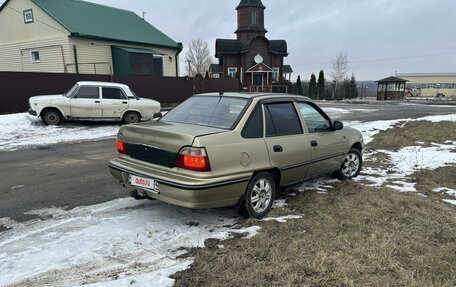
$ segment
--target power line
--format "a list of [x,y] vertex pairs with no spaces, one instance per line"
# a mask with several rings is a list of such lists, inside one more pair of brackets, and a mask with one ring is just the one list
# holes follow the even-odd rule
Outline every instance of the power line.
[[[34,18],[34,22],[35,21],[42,24],[47,26],[58,31],[63,33],[68,34],[68,31],[64,31],[60,29],[49,24],[39,20],[39,19]],[[15,9],[9,6],[6,7],[16,12],[21,15],[23,15],[23,13],[22,12]]]
[[[408,56],[396,57],[388,58],[368,59],[362,60],[348,61],[349,64],[355,64],[370,63],[374,62],[393,61],[397,61],[413,59],[419,58],[432,57],[449,55],[456,54],[456,51],[453,51],[449,52],[442,52],[430,54],[425,54]],[[331,65],[331,63],[329,62],[323,62],[319,63],[315,63],[297,64],[291,64],[294,66],[316,66],[327,65]]]

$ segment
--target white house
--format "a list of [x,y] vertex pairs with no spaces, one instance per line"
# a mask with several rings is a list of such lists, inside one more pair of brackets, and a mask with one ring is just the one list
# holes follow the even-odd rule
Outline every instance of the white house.
[[130,11],[119,9],[79,0],[6,0],[0,8],[0,71],[68,73],[134,75],[151,75],[178,76],[178,57],[182,49],[182,44],[176,42],[134,13]]

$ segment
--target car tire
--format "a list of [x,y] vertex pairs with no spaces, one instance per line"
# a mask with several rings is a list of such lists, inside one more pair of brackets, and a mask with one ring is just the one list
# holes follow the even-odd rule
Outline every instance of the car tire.
[[263,218],[270,210],[274,201],[276,192],[276,188],[274,180],[271,174],[266,172],[262,172],[255,175],[250,181],[239,207],[239,211],[242,216],[246,217],[250,217],[254,218],[259,219]]
[[141,117],[139,113],[137,112],[128,112],[124,114],[123,119],[124,123],[127,124],[133,124],[139,122],[141,119]]
[[42,122],[46,125],[60,125],[62,122],[63,118],[61,112],[56,109],[46,109],[41,115]]
[[351,149],[347,154],[341,167],[337,173],[337,177],[341,180],[348,180],[358,176],[362,168],[363,162],[362,156],[359,150],[355,149]]

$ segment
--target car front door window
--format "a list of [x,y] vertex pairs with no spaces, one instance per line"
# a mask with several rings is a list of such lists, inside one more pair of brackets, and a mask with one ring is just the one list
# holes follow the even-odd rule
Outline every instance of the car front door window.
[[331,124],[329,120],[325,117],[314,107],[307,103],[298,103],[298,107],[305,121],[309,133],[315,133],[329,131],[331,130]]

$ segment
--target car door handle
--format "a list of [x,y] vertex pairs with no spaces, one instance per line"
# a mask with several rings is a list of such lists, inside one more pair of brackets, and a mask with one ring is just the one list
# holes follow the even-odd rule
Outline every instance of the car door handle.
[[283,147],[279,145],[275,145],[273,148],[274,152],[283,152]]
[[100,103],[100,101],[95,101],[95,103]]
[[314,140],[312,141],[311,142],[311,146],[314,147],[318,147],[318,142]]
[[128,102],[127,101],[123,101],[122,104],[128,104]]

